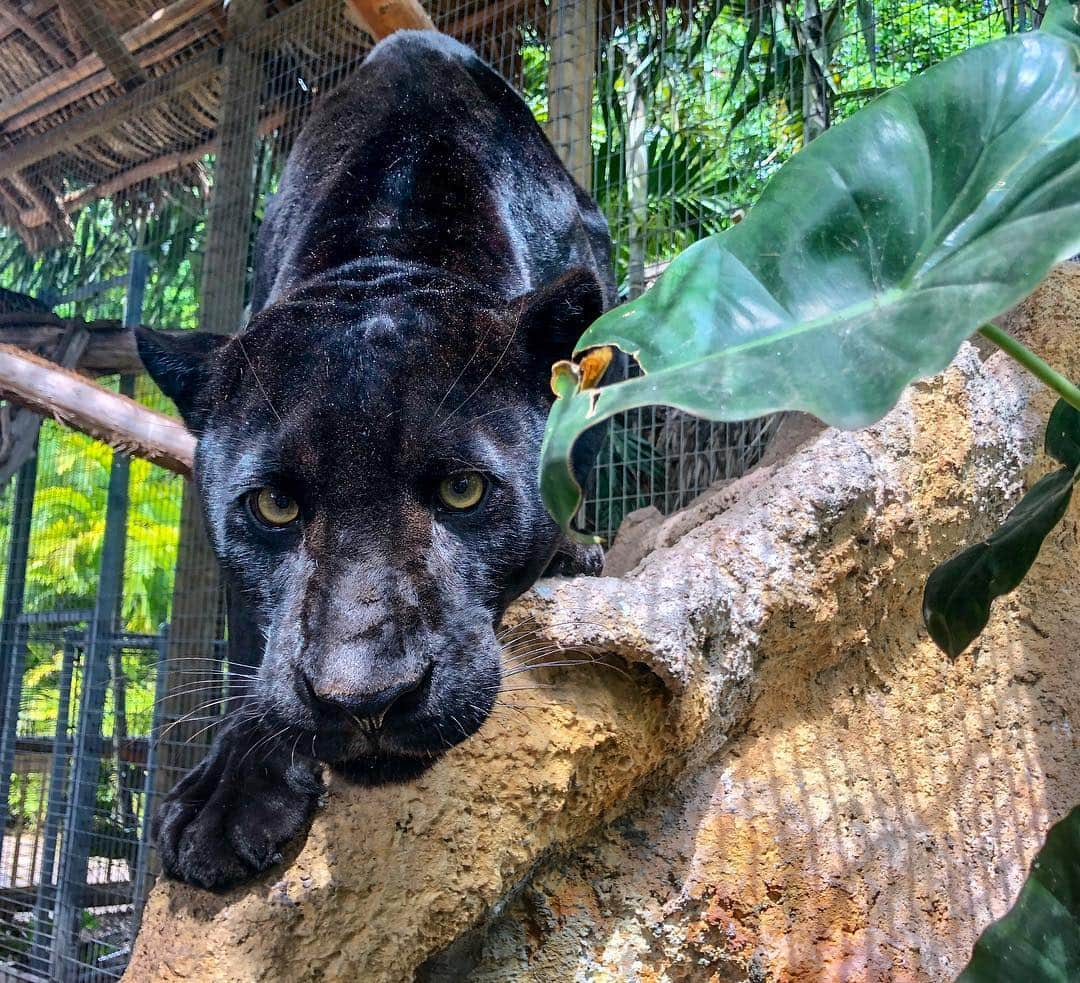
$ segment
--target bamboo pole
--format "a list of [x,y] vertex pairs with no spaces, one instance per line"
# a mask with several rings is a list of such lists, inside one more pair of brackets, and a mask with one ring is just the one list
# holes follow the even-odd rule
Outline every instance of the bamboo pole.
[[0,395],[25,407],[105,442],[115,449],[143,458],[184,476],[190,476],[193,466],[195,439],[179,420],[142,406],[131,399],[106,389],[73,371],[62,368],[40,357],[7,344],[0,344]]

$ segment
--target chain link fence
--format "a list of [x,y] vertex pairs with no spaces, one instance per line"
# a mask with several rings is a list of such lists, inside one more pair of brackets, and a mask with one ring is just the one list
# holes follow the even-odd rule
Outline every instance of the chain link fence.
[[[170,407],[116,348],[124,324],[231,332],[243,323],[253,238],[291,143],[311,106],[361,60],[371,45],[340,0],[251,0],[109,3],[0,0],[0,287],[0,329],[37,314],[33,346],[160,410]],[[57,426],[3,407],[0,506],[0,815],[0,978],[93,981],[121,976],[156,865],[147,827],[156,801],[202,754],[229,705],[222,591],[193,497],[181,478]],[[574,175],[599,201],[610,221],[620,293],[636,297],[686,245],[740,220],[773,172],[804,143],[878,93],[956,51],[1037,20],[1038,8],[985,2],[718,2],[607,3],[602,0],[451,2],[428,7],[437,26],[472,46],[517,86]],[[651,505],[667,513],[754,465],[777,426],[776,419],[717,426],[657,407],[617,419],[594,470],[581,524],[610,541],[628,513]]]

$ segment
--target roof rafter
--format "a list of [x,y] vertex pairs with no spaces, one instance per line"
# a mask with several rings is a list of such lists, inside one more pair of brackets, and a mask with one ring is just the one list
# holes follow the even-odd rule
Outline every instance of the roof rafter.
[[59,5],[83,40],[100,58],[118,84],[128,92],[146,80],[146,75],[116,32],[109,20],[93,0],[59,0]]
[[[45,102],[49,113],[54,112],[85,96],[109,85],[109,78],[104,72],[106,65],[100,55],[95,53],[79,60],[75,65],[47,76],[16,95],[0,102],[0,122],[5,132],[17,129],[39,118],[33,111]],[[161,10],[158,14],[120,36],[119,40],[128,52],[136,52],[170,33],[181,25],[219,4],[221,0],[177,0]],[[95,82],[89,88],[77,86],[92,78]]]
[[21,32],[42,50],[48,57],[61,66],[70,66],[75,58],[61,45],[50,37],[48,33],[40,28],[33,18],[17,7],[0,8],[0,25],[6,25]]

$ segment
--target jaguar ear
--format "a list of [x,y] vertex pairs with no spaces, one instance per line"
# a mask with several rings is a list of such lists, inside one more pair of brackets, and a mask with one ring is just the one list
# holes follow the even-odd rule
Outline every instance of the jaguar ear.
[[554,362],[570,358],[577,341],[587,328],[603,313],[604,303],[602,286],[596,274],[586,268],[574,268],[551,283],[532,292],[524,297],[519,329],[539,369],[546,378]]
[[186,424],[193,432],[198,433],[202,426],[206,409],[212,356],[229,341],[229,337],[200,331],[164,332],[139,326],[135,329],[137,346],[140,359],[153,380],[175,404]]

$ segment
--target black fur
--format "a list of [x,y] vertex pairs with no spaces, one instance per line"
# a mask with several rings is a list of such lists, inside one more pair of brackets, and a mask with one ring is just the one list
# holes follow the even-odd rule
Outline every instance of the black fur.
[[[258,664],[250,701],[202,765],[172,792],[159,817],[159,842],[167,873],[211,888],[233,883],[271,864],[281,843],[303,827],[319,789],[307,753],[356,780],[374,783],[412,778],[483,724],[500,686],[499,621],[508,604],[545,572],[597,572],[598,554],[565,541],[539,501],[537,474],[541,436],[550,405],[549,368],[615,298],[606,223],[592,200],[572,181],[518,95],[462,45],[433,32],[400,32],[377,46],[356,74],[315,112],[297,141],[258,238],[252,318],[244,334],[230,341],[198,335],[181,346],[144,331],[138,341],[146,366],[200,437],[195,466],[211,538],[243,617],[267,643],[245,656]],[[487,496],[471,513],[441,512],[434,495],[440,479],[464,468],[489,476]],[[278,487],[300,504],[300,522],[281,530],[260,528],[247,504],[253,488]]]

